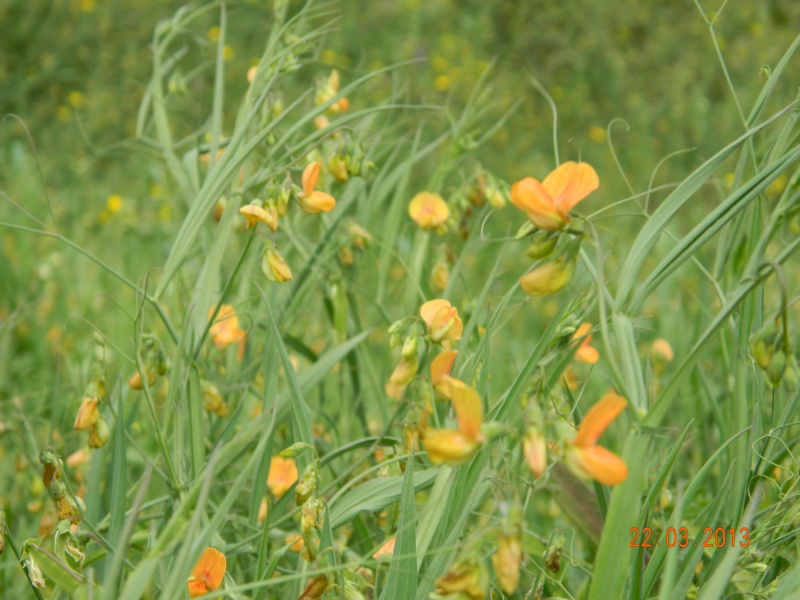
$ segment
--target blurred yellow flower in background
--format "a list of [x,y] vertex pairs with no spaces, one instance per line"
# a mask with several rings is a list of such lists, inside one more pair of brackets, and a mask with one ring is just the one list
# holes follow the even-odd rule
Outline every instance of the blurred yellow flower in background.
[[275,456],[271,458],[269,474],[267,481],[267,486],[276,499],[279,499],[294,485],[298,478],[298,472],[294,459]]
[[[246,332],[239,327],[239,321],[233,306],[225,304],[220,307],[213,325],[209,330],[209,334],[216,348],[222,350],[234,343],[238,343],[244,339]],[[213,316],[216,307],[212,307],[209,311],[209,319]]]
[[428,192],[420,192],[413,197],[409,205],[408,210],[410,217],[423,229],[441,229],[447,220],[450,214],[449,206],[440,195]]

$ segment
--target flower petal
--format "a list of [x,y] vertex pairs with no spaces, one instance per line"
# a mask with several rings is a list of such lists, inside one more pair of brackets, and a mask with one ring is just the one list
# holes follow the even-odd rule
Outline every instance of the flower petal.
[[305,196],[310,196],[317,184],[321,166],[320,162],[316,161],[309,164],[305,169],[302,176],[302,185]]
[[576,205],[588,195],[599,187],[599,179],[594,169],[587,163],[578,163],[570,161],[562,164],[545,178],[542,185],[548,194],[553,198],[558,211],[565,215]]
[[580,448],[584,448],[595,445],[601,435],[619,414],[624,410],[627,405],[627,401],[615,393],[610,391],[588,411],[578,429],[578,433],[571,443],[575,446]]
[[451,401],[453,405],[458,423],[459,429],[464,435],[474,440],[481,440],[481,424],[483,419],[482,402],[480,397],[475,389],[456,379],[451,379],[450,384]]
[[217,589],[219,588],[223,580],[226,568],[226,558],[224,554],[216,549],[210,547],[205,549],[192,570],[191,577],[187,581],[190,596],[195,597]]
[[431,363],[431,381],[434,386],[440,385],[445,382],[445,378],[449,376],[451,372],[458,353],[456,350],[446,350],[436,356]]
[[602,484],[612,486],[621,483],[627,478],[628,468],[620,457],[603,447],[594,445],[584,448],[577,448],[568,453],[568,464],[581,475],[596,480]]
[[564,226],[567,221],[565,214],[560,212],[555,201],[539,181],[534,178],[529,177],[521,180],[512,185],[511,192],[511,201],[518,208],[526,213],[528,217],[538,228],[548,230],[558,229]]
[[460,466],[469,462],[480,448],[480,443],[464,435],[461,431],[451,430],[434,430],[426,433],[423,439],[423,444],[432,463],[437,464],[445,463],[451,466]]

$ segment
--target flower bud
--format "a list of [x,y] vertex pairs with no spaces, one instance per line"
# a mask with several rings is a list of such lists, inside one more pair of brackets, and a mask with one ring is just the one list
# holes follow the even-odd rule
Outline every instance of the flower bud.
[[338,181],[345,182],[349,179],[349,175],[345,161],[339,154],[334,154],[329,161],[327,166],[330,173]]
[[262,271],[266,277],[272,281],[280,283],[292,280],[293,276],[290,268],[283,257],[274,247],[269,246],[264,249],[262,261]]
[[526,252],[526,255],[530,258],[536,260],[545,258],[551,254],[555,248],[557,241],[555,237],[546,235],[542,236],[535,236],[533,243]]
[[775,352],[767,368],[767,378],[773,386],[779,385],[786,368],[786,354],[782,349]]
[[533,295],[542,296],[552,294],[562,289],[569,281],[575,269],[575,260],[566,258],[562,256],[537,268],[522,277],[520,281],[521,286],[526,293]]
[[100,418],[89,430],[88,447],[96,449],[105,445],[109,436],[109,429],[107,424],[104,419]]
[[299,600],[318,600],[321,598],[328,586],[328,581],[325,575],[320,574],[311,579],[298,599]]

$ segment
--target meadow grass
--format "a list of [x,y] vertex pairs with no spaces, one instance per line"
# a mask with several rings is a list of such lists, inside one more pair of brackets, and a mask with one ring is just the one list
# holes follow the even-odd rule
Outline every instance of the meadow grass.
[[[501,64],[474,59],[474,75],[461,90],[444,57],[432,56],[433,86],[450,98],[419,93],[419,59],[348,66],[324,44],[339,26],[337,4],[277,1],[268,8],[217,2],[182,7],[152,30],[148,81],[143,84],[129,138],[101,149],[87,137],[94,162],[61,156],[48,165],[28,118],[7,116],[9,174],[0,214],[4,257],[0,267],[0,589],[3,598],[324,598],[401,600],[506,598],[635,599],[796,598],[800,593],[796,530],[798,367],[795,354],[799,179],[796,99],[788,90],[800,36],[778,50],[759,85],[739,93],[719,34],[730,6],[711,12],[696,2],[691,23],[712,41],[708,59],[722,82],[728,136],[691,153],[659,154],[612,142],[619,120],[591,133],[608,151],[581,152],[560,109],[565,93],[546,86],[532,69],[510,83]],[[529,99],[538,109],[534,172],[504,140],[529,118]],[[492,12],[476,6],[458,19],[514,30],[506,1]],[[231,42],[259,30],[260,56],[249,65],[234,58]],[[114,189],[99,212],[86,203],[117,177],[137,193]],[[72,164],[77,174],[67,187],[51,183],[49,168]],[[373,22],[392,11],[370,6],[362,17]],[[575,89],[605,85],[589,72]],[[87,175],[108,164],[111,172],[95,181]],[[561,23],[564,14],[554,7],[545,16]],[[687,127],[706,127],[701,113]]]

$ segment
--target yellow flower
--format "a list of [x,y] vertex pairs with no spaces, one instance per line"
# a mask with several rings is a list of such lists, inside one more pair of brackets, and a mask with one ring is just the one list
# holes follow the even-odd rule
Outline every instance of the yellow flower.
[[551,173],[541,182],[531,177],[524,178],[513,185],[511,191],[512,203],[527,214],[528,218],[540,229],[560,229],[569,222],[568,212],[577,204],[599,187],[599,179],[594,169],[587,163],[566,162]]
[[123,199],[119,194],[113,194],[109,195],[106,201],[107,210],[112,214],[114,214],[120,211],[123,205]]
[[609,392],[588,411],[578,429],[576,437],[568,442],[565,454],[567,465],[579,477],[594,479],[605,485],[616,485],[622,482],[627,478],[628,470],[626,465],[621,458],[597,444],[598,439],[611,423],[624,409],[627,405],[626,400],[613,392]]
[[518,526],[509,532],[501,531],[499,539],[497,552],[492,557],[492,563],[502,589],[507,594],[511,595],[516,591],[519,585],[520,575],[520,568],[522,555],[521,538]]
[[575,261],[562,256],[541,266],[526,274],[520,279],[520,283],[523,290],[529,294],[541,296],[552,294],[560,290],[569,282],[575,267]]
[[298,472],[295,462],[290,458],[283,458],[279,456],[273,456],[271,460],[267,486],[276,499],[280,499],[295,483],[298,479]]
[[305,169],[302,176],[303,192],[298,194],[298,200],[303,211],[309,214],[316,214],[320,212],[330,212],[336,206],[336,200],[330,195],[324,192],[314,189],[318,180],[321,166],[320,162],[316,161],[308,165]]
[[276,206],[271,206],[263,207],[256,203],[252,203],[244,206],[239,209],[240,214],[244,216],[246,220],[246,225],[248,229],[255,227],[257,223],[261,222],[268,226],[273,232],[277,230],[278,226],[278,218]]
[[215,590],[219,588],[223,580],[226,569],[226,558],[223,553],[213,548],[207,547],[203,552],[194,567],[191,576],[187,579],[188,590],[190,597],[197,597]]
[[448,205],[440,195],[434,193],[424,192],[420,192],[413,197],[409,205],[408,210],[410,217],[423,229],[440,229],[448,219],[450,213]]
[[[317,105],[322,105],[330,100],[338,94],[340,85],[340,79],[338,70],[333,69],[325,83],[320,86],[317,92],[315,99]],[[329,113],[334,114],[346,111],[349,107],[349,100],[345,97],[343,97],[330,105],[327,110]]]
[[267,277],[272,281],[280,283],[292,280],[293,275],[289,266],[279,252],[275,249],[271,247],[267,247],[264,251],[262,262],[262,270]]
[[575,359],[579,362],[592,365],[596,364],[599,359],[599,353],[596,348],[591,346],[592,334],[588,334],[592,327],[591,323],[583,323],[574,334],[572,339],[577,340],[583,338],[575,353]]
[[[240,342],[244,339],[246,332],[239,327],[239,321],[233,306],[225,304],[220,307],[217,317],[209,331],[212,340],[217,349],[222,350],[232,344]],[[209,319],[214,315],[215,306],[209,310]]]
[[652,344],[650,350],[650,358],[654,373],[661,374],[669,363],[674,359],[674,353],[668,341],[662,338],[658,338]]
[[445,594],[447,598],[455,598],[467,600],[484,600],[489,587],[488,572],[484,565],[475,557],[458,560],[446,575],[436,580],[437,593]]
[[452,306],[449,301],[442,299],[436,299],[423,304],[420,309],[420,316],[426,324],[428,328],[431,340],[436,343],[439,343],[450,340],[456,340],[460,339],[463,332],[463,325],[456,308]]
[[483,417],[482,403],[477,391],[458,380],[451,378],[450,385],[451,399],[454,409],[458,425],[458,430],[441,429],[428,431],[423,438],[423,444],[432,463],[437,464],[443,463],[453,466],[458,466],[466,464],[473,458],[480,448],[484,439],[480,429]]
[[86,395],[83,399],[75,420],[73,427],[76,430],[83,430],[92,426],[98,421],[100,416],[98,408],[99,398]]

